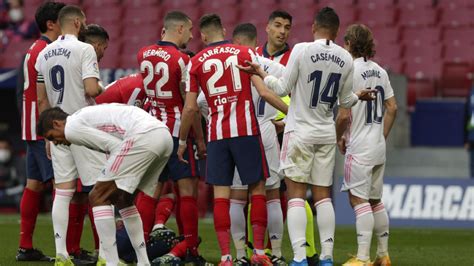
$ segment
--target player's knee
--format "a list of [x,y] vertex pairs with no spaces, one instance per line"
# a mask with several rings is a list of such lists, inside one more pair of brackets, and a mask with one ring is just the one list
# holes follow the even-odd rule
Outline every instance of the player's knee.
[[275,189],[266,190],[266,197],[267,201],[269,200],[280,199],[280,193],[279,188]]
[[178,182],[178,187],[181,198],[183,196],[194,196],[196,188],[195,190],[195,186],[196,184],[193,179],[193,178],[183,178],[185,179],[180,179]]
[[367,200],[354,195],[350,193],[349,192],[349,197],[350,203],[353,208],[358,205],[360,204],[367,203]]
[[45,187],[45,185],[41,182],[37,180],[31,179],[27,179],[26,188],[32,191],[37,192],[39,193],[44,191]]
[[256,183],[252,184],[249,185],[249,191],[250,195],[266,195],[265,186],[265,182],[262,180],[261,180]]

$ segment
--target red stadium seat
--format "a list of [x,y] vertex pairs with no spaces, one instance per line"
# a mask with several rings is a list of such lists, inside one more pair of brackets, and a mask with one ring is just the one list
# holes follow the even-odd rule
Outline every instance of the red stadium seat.
[[218,1],[212,0],[202,0],[201,3],[201,7],[204,9],[208,9],[206,8],[213,9],[222,9],[223,7],[227,7],[231,6],[235,7],[236,4],[238,4],[238,1],[234,0],[222,0]]
[[427,79],[410,79],[408,80],[407,89],[407,104],[409,108],[412,112],[416,103],[416,100],[424,98],[432,98],[436,96],[436,87],[434,81]]
[[[234,10],[235,6],[236,5],[222,6],[206,6],[201,4],[202,10],[201,8],[202,14],[204,14],[215,13],[219,15],[223,24],[235,26],[238,22],[239,18],[239,13],[237,12],[229,12],[229,10]],[[199,19],[200,15],[196,18]]]
[[392,44],[397,43],[399,42],[400,34],[400,29],[397,27],[371,27],[371,30],[373,34],[373,36],[375,40],[376,45],[381,46],[387,44]]
[[397,0],[398,4],[399,7],[403,10],[410,10],[414,11],[417,10],[421,10],[434,7],[433,6],[433,0],[419,0],[415,1],[411,0]]
[[174,0],[162,0],[161,5],[165,10],[181,10],[184,8],[193,7],[195,8],[199,6],[199,0],[178,0],[180,1]]
[[400,11],[399,21],[399,25],[407,27],[411,27],[430,26],[435,24],[436,22],[436,10],[432,9],[416,9],[412,10],[406,9]]
[[445,27],[461,27],[474,25],[473,24],[472,18],[474,17],[474,9],[468,9],[462,8],[464,9],[448,10],[450,9],[444,10],[442,10],[441,19],[441,20],[440,24]]
[[[241,7],[249,7],[253,9],[259,6],[265,7],[266,6],[271,6],[274,8],[266,10],[266,12],[271,12],[270,10],[276,9],[277,3],[277,1],[275,0],[261,0],[257,1],[251,0],[241,0],[240,3]],[[262,10],[264,10],[263,8]]]
[[396,10],[394,9],[383,8],[374,10],[368,9],[364,7],[360,7],[359,10],[358,21],[370,27],[383,26],[391,26],[395,24],[396,18]]
[[401,40],[406,44],[412,46],[422,46],[434,44],[439,43],[441,32],[439,27],[432,27],[428,28],[405,28],[402,32],[402,36]]
[[474,62],[474,53],[468,52],[465,51],[469,51],[472,49],[472,45],[468,43],[464,43],[458,42],[456,43],[445,43],[444,49],[444,53],[443,58],[444,62],[452,62],[459,63],[464,62],[468,63],[470,62]]
[[106,9],[110,7],[115,7],[118,5],[120,5],[120,0],[83,0],[82,2],[82,6],[85,8],[104,8]]
[[474,44],[474,28],[471,28],[466,27],[462,28],[448,28],[444,30],[443,35],[443,41],[445,45],[454,44],[458,45],[465,44]]
[[160,38],[161,28],[156,26],[156,24],[151,23],[149,24],[144,24],[139,27],[137,27],[133,25],[126,25],[123,29],[122,38],[126,39],[130,39],[134,40],[146,38],[154,38],[154,40],[158,40]]
[[358,0],[357,3],[358,7],[362,10],[363,9],[369,10],[373,12],[375,11],[379,11],[385,9],[394,9],[394,1],[392,0]]
[[125,7],[123,8],[136,8],[150,6],[156,6],[160,4],[160,0],[123,0],[121,4]]
[[340,25],[349,25],[355,23],[357,18],[356,15],[356,9],[352,7],[348,8],[340,8],[337,10],[336,11],[339,17],[340,23]]
[[401,49],[400,45],[387,43],[383,45],[376,45],[375,49],[376,53],[373,60],[386,69],[396,73],[402,73],[403,62],[401,58]]
[[474,2],[470,0],[437,0],[437,7],[442,10],[454,10],[468,8],[473,8],[474,6]]
[[353,8],[354,6],[354,1],[352,0],[319,0],[318,3],[319,8],[324,8],[322,7],[328,6],[332,8],[337,12],[339,11],[339,9],[349,8]]
[[161,17],[161,10],[157,7],[143,7],[139,8],[134,8],[126,9],[125,12],[123,19],[123,22],[128,25],[130,25],[140,26],[138,25],[157,23],[161,22],[162,18]]
[[441,75],[441,70],[442,64],[438,58],[426,57],[422,57],[418,56],[416,57],[405,57],[404,73],[411,79],[438,79]]
[[67,5],[75,5],[80,6],[81,4],[81,0],[64,0],[59,2],[62,2]]
[[109,36],[110,42],[120,39],[122,30],[122,25],[118,23],[104,23],[102,24],[98,24],[101,26],[106,30]]
[[439,60],[440,57],[441,59],[443,46],[439,43],[435,44],[418,46],[409,45],[405,45],[404,50],[404,58],[413,58],[418,57],[427,58],[431,58]]
[[443,75],[441,79],[441,85],[442,95],[448,97],[465,97],[469,94],[469,90],[472,85],[472,74],[470,66],[468,63],[445,63],[443,66]]
[[123,68],[128,68],[139,69],[139,66],[137,60],[136,54],[130,53],[122,53],[120,57],[120,67]]
[[20,66],[25,54],[26,54],[30,46],[33,44],[34,40],[24,40],[26,41],[22,41],[14,43],[10,43],[3,52],[3,57],[1,63],[1,67],[4,68],[16,68]]
[[111,24],[117,24],[122,18],[122,10],[121,6],[118,6],[114,7],[110,7],[106,9],[100,8],[91,8],[86,10],[85,12],[87,19],[87,23],[95,23],[100,25]]

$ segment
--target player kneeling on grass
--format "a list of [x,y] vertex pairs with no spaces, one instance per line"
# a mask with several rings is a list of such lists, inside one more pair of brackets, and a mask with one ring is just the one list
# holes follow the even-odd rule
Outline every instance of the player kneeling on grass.
[[102,250],[107,264],[116,265],[120,262],[116,245],[116,229],[112,203],[117,207],[124,223],[137,256],[138,265],[149,265],[143,233],[142,222],[136,208],[133,204],[133,194],[137,188],[148,195],[152,195],[158,182],[156,178],[162,171],[172,151],[172,140],[169,131],[165,125],[148,114],[143,110],[136,107],[117,104],[84,107],[70,116],[59,108],[52,108],[45,111],[40,115],[38,126],[38,133],[56,144],[68,145],[72,144],[84,146],[110,155],[89,197],[90,202],[93,207],[94,218],[100,240]]
[[351,25],[347,30],[344,38],[345,42],[345,47],[351,54],[354,60],[353,88],[371,88],[377,90],[377,96],[375,100],[364,102],[359,102],[350,109],[342,109],[338,114],[337,121],[344,123],[347,128],[344,135],[337,139],[340,152],[345,155],[345,172],[342,190],[349,192],[349,201],[355,212],[358,249],[357,256],[349,260],[343,265],[350,266],[372,265],[370,261],[370,249],[372,234],[374,230],[378,241],[377,252],[377,257],[374,265],[391,265],[388,253],[389,222],[387,213],[381,200],[382,196],[384,167],[386,158],[386,151],[385,142],[395,119],[397,107],[393,91],[386,71],[376,63],[368,59],[375,55],[372,33],[365,25]]

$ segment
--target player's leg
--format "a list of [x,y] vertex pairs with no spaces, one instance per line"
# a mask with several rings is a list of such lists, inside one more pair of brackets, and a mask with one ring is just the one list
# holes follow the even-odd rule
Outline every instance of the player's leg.
[[335,163],[336,144],[329,144],[327,145],[315,145],[313,164],[311,171],[311,177],[312,193],[317,216],[316,217],[320,239],[321,246],[320,265],[333,265],[333,253],[335,229],[335,214],[331,196],[331,192],[333,181],[333,175]]
[[229,139],[210,141],[207,146],[206,182],[213,185],[214,201],[214,207],[213,211],[214,217],[214,228],[216,232],[218,242],[221,253],[221,262],[232,261],[232,258],[230,250],[230,237],[229,233],[231,224],[229,210],[230,212],[230,187],[232,184],[235,166],[229,147]]
[[78,173],[70,147],[62,145],[51,145],[51,153],[55,179],[55,195],[52,208],[52,218],[56,250],[56,260],[60,261],[66,260],[70,257],[67,251],[66,238],[69,217],[69,206],[76,189],[76,180],[78,177]]
[[248,194],[247,187],[241,185],[240,181],[240,177],[236,171],[234,176],[234,180],[231,192],[230,209],[231,229],[231,233],[234,244],[236,251],[236,259],[234,264],[238,264],[240,261],[244,262],[249,263],[246,252],[246,219],[244,211],[245,207],[247,204]]
[[163,184],[162,192],[159,198],[157,205],[155,209],[155,218],[154,225],[152,231],[160,228],[164,228],[166,223],[171,215],[174,208],[175,197],[172,191],[172,185],[171,181],[165,181]]
[[257,264],[262,264],[271,263],[268,257],[265,255],[264,248],[265,235],[267,226],[267,211],[266,206],[265,183],[266,178],[270,176],[264,148],[262,141],[260,136],[250,136],[230,139],[231,152],[241,179],[243,185],[248,185],[251,206],[250,211],[250,221],[253,234],[253,241],[255,252],[251,259],[252,263]]
[[149,236],[152,230],[154,222],[156,206],[161,192],[162,184],[163,183],[159,182],[152,196],[147,195],[141,191],[138,192],[135,198],[135,205],[139,213],[142,220],[143,225],[144,237],[145,241],[148,241]]
[[68,253],[75,258],[78,258],[84,260],[92,260],[95,259],[91,256],[87,256],[87,252],[81,250],[80,245],[84,223],[84,219],[88,211],[88,195],[89,189],[87,192],[83,190],[83,186],[78,179],[77,185],[76,192],[73,197],[70,204],[69,209],[69,216],[67,236],[67,245]]
[[389,218],[386,210],[381,199],[383,190],[383,178],[385,165],[374,166],[373,172],[373,176],[371,189],[369,202],[370,202],[372,208],[374,219],[374,231],[376,235],[377,241],[377,255],[375,261],[373,265],[390,266],[391,264],[388,251],[389,229]]
[[27,178],[27,182],[20,203],[20,234],[19,249],[16,258],[19,261],[44,260],[50,261],[51,259],[38,250],[33,248],[33,242],[32,240],[37,217],[40,209],[41,196],[44,189],[44,184],[53,179],[53,171],[51,161],[47,158],[45,150],[44,141],[27,141],[27,158],[26,156],[27,166],[26,170]]
[[314,227],[314,216],[313,211],[308,201],[305,201],[305,208],[307,220],[306,235],[306,242],[307,244],[306,249],[306,253],[309,265],[317,265],[318,261],[319,261],[319,257],[317,253],[315,238]]

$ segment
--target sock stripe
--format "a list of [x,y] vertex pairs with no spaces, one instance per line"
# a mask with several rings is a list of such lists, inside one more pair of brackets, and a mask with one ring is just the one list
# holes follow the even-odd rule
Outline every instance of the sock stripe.
[[99,215],[108,214],[113,215],[113,214],[112,210],[99,210],[97,211],[93,211],[93,214],[94,216]]
[[271,199],[273,200],[269,200],[268,199],[267,204],[276,203],[281,203],[281,200],[279,199]]
[[305,205],[305,202],[302,200],[290,200],[288,203],[288,208],[299,207],[303,207],[304,209]]
[[119,212],[122,218],[126,218],[131,217],[137,215],[138,215],[138,211],[136,207],[134,205],[133,208],[131,207],[121,210]]
[[332,202],[332,199],[330,198],[327,198],[323,199],[315,203],[314,206],[317,207],[324,203],[328,202]]
[[383,203],[381,202],[376,205],[372,207],[372,209],[374,213],[377,212],[383,211],[385,209]]
[[247,203],[247,201],[242,200],[230,199],[230,203],[233,204],[246,205]]
[[60,189],[56,189],[55,194],[57,196],[72,197],[75,191],[76,190],[70,190]]

